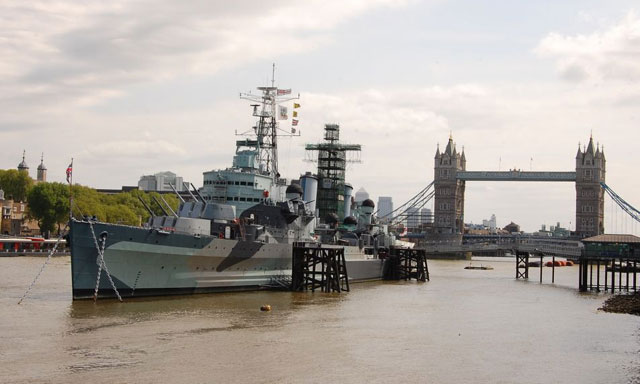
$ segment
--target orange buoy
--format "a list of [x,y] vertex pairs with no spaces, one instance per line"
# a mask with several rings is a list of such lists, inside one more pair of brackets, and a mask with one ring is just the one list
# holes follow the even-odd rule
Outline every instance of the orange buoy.
[[271,306],[267,304],[266,305],[262,305],[260,308],[261,311],[271,311]]
[[573,266],[574,264],[572,261],[568,260],[566,262],[566,266]]
[[553,262],[549,261],[548,260],[545,264],[546,267],[552,267],[554,265]]

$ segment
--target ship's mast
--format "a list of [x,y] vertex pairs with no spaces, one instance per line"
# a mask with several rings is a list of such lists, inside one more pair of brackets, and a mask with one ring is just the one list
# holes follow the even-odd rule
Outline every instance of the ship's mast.
[[277,137],[283,133],[288,136],[292,136],[284,131],[279,134],[278,131],[277,112],[278,104],[292,100],[299,99],[299,95],[296,97],[291,97],[291,90],[279,90],[275,85],[275,63],[272,70],[271,86],[257,87],[262,95],[255,95],[251,93],[241,93],[240,97],[258,104],[252,104],[253,110],[253,116],[258,118],[256,125],[253,128],[256,138],[255,146],[257,153],[257,159],[261,173],[269,175],[273,178],[274,184],[280,176],[278,169]]

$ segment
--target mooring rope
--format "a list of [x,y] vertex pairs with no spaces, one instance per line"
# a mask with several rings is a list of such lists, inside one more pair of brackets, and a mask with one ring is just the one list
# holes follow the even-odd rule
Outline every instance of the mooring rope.
[[100,276],[101,272],[101,268],[103,268],[116,295],[119,301],[123,301],[111,277],[104,259],[104,249],[106,242],[106,235],[103,239],[103,247],[101,248],[98,243],[93,226],[92,222],[88,221],[91,231],[95,246],[98,252],[99,266],[99,270],[97,280],[96,289],[94,293],[94,301],[97,300],[97,294]]
[[21,304],[21,303],[29,293],[35,284],[47,265],[51,259],[62,239],[66,234],[68,228],[70,227],[68,223],[60,234],[54,246],[49,253],[46,259],[37,275],[21,298],[17,304]]

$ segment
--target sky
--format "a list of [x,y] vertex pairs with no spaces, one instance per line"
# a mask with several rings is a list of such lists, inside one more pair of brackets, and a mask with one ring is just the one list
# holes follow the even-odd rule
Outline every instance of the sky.
[[[433,157],[438,143],[443,147],[451,134],[459,150],[464,146],[468,171],[505,169],[574,171],[577,146],[588,142],[590,135],[603,146],[607,161],[607,184],[634,206],[640,206],[638,166],[640,162],[640,12],[635,1],[461,1],[433,0],[253,1],[215,2],[207,1],[4,1],[0,3],[0,132],[4,146],[0,154],[0,169],[16,168],[24,150],[33,178],[43,152],[49,180],[63,182],[70,159],[74,158],[74,182],[100,189],[136,185],[141,175],[170,170],[201,187],[202,172],[231,166],[236,134],[253,126],[249,102],[237,96],[270,82],[272,63],[276,64],[276,84],[300,94],[300,137],[280,138],[280,173],[291,179],[316,166],[305,160],[304,144],[321,141],[324,123],[340,123],[343,141],[362,144],[361,162],[348,165],[347,180],[357,189],[364,187],[376,202],[378,196],[391,196],[398,206],[433,180]],[[530,232],[557,222],[575,229],[575,186],[571,183],[530,183],[466,182],[465,222],[478,223],[496,213],[499,227],[514,221]],[[606,232],[621,232],[628,223],[606,202]]]

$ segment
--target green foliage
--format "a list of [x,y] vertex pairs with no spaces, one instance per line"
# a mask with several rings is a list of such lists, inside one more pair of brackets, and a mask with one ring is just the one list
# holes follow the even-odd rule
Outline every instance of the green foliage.
[[[96,216],[100,221],[130,225],[140,225],[148,220],[150,216],[149,212],[140,201],[138,196],[151,208],[155,215],[161,215],[164,213],[153,200],[151,196],[155,196],[158,201],[162,201],[157,192],[147,193],[135,190],[130,192],[124,192],[112,195],[102,194],[93,189],[75,184],[72,188],[74,201],[74,208],[73,213],[75,217],[90,216]],[[175,195],[163,195],[163,197],[172,208],[175,211],[180,203]]]
[[0,170],[0,186],[5,193],[5,198],[11,198],[15,201],[26,201],[29,190],[33,185],[33,181],[25,171],[20,171],[13,169],[6,170]]
[[[139,197],[151,208],[155,215],[163,215],[162,211],[156,202],[154,202],[152,196],[162,204],[162,197],[176,212],[179,205],[179,199],[174,195],[160,195],[155,192],[147,193],[140,191],[125,192],[112,195],[102,194],[91,188],[79,185],[75,185],[70,188],[73,196],[73,214],[77,219],[86,216],[95,216],[99,221],[137,226],[149,219],[150,215],[148,211],[140,201]],[[61,183],[38,183],[29,190],[27,197],[30,216],[39,221],[41,232],[54,231],[56,224],[64,224],[68,220],[69,204],[69,186]]]
[[68,216],[69,206],[69,193],[68,186],[60,183],[38,183],[29,190],[27,197],[27,201],[29,208],[29,215],[38,220],[40,228],[42,233],[54,231],[56,224],[65,222]]

